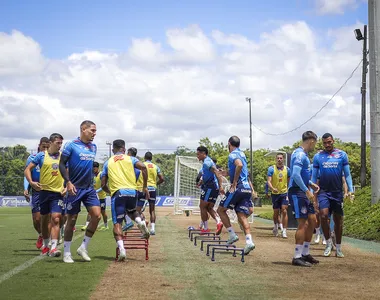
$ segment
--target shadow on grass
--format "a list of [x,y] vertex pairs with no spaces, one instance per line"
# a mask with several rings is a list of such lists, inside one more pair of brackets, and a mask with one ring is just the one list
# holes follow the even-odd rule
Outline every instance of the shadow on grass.
[[22,241],[36,241],[36,239],[34,238],[22,238],[18,240]]
[[27,253],[29,253],[27,252],[32,253],[41,252],[41,250],[37,249],[22,249],[18,250],[13,250],[14,253],[20,253],[18,252],[24,253],[22,252]]

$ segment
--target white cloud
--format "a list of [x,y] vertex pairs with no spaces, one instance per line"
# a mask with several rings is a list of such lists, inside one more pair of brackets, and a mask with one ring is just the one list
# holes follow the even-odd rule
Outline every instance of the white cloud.
[[316,0],[316,8],[318,13],[323,15],[326,14],[343,14],[346,8],[350,8],[351,9],[356,8],[358,0]]
[[41,54],[41,49],[38,43],[31,38],[24,35],[18,31],[12,31],[11,34],[0,32],[0,76],[21,75],[29,75],[39,73],[44,67],[44,60]]
[[[258,41],[239,34],[228,34],[215,29],[209,37],[196,25],[167,31],[167,46],[148,38],[134,38],[130,47],[125,53],[106,53],[94,50],[70,54],[65,60],[50,60],[41,56],[40,47],[36,41],[18,32],[0,34],[3,44],[8,48],[1,57],[2,83],[0,87],[0,145],[23,143],[33,148],[40,137],[55,132],[61,132],[67,140],[78,136],[80,122],[85,119],[93,120],[98,126],[97,142],[101,153],[107,153],[105,141],[123,137],[128,143],[141,149],[173,149],[181,145],[196,147],[200,138],[208,136],[213,141],[226,142],[229,136],[235,134],[241,137],[244,148],[249,146],[248,106],[244,97],[251,96],[253,122],[265,131],[275,133],[291,130],[310,118],[332,95],[346,79],[361,58],[361,47],[353,36],[352,29],[360,24],[342,28],[331,29],[322,36],[304,22],[283,24],[270,32],[262,32]],[[314,119],[305,126],[288,135],[276,137],[268,136],[254,129],[254,147],[274,148],[291,144],[299,138],[303,131],[311,129],[320,135],[328,131],[345,140],[360,141],[360,71],[354,77],[338,96]],[[26,51],[19,51],[20,43],[15,40],[28,45]],[[13,74],[34,74],[34,76],[14,77]],[[330,47],[319,47],[321,39]],[[341,37],[351,35],[350,43]],[[28,60],[23,58],[28,50]]]

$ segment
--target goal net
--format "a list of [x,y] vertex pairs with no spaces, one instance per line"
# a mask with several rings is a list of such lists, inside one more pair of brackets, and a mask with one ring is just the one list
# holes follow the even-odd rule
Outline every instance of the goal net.
[[[195,157],[185,156],[177,156],[175,163],[175,171],[174,194],[174,214],[182,214],[186,211],[192,211],[193,214],[200,214],[199,206],[200,202],[201,189],[196,186],[196,178],[202,167],[202,163]],[[232,223],[237,223],[238,219],[234,210],[227,210],[227,213]],[[224,177],[222,177],[222,182],[224,190],[227,192],[230,186],[229,181]],[[219,196],[213,209],[216,211],[222,198],[223,197]],[[249,218],[249,222],[253,223],[253,213]]]
[[196,185],[196,178],[198,174],[202,167],[202,163],[196,157],[184,156],[176,156],[175,167],[174,197],[174,214],[182,214],[186,210],[190,210],[194,214],[199,214],[200,212],[199,207],[201,191]]

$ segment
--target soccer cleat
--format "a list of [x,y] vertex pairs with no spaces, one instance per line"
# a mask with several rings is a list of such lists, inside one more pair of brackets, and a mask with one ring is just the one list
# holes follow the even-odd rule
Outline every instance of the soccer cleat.
[[72,254],[66,254],[68,255],[64,255],[63,258],[63,262],[66,263],[74,263],[74,261],[71,255]]
[[126,258],[126,251],[123,247],[123,249],[120,249],[118,259],[118,261],[124,261]]
[[333,247],[331,243],[327,243],[326,247],[323,254],[325,257],[329,257],[331,254],[331,250],[332,252]]
[[127,231],[133,227],[135,225],[131,222],[127,223],[122,227],[123,232],[124,231]]
[[43,248],[42,246],[41,255],[43,256],[47,256],[49,253],[49,249],[50,251],[49,247],[44,246]]
[[317,264],[320,262],[317,260],[309,254],[307,255],[302,255],[302,260],[303,260],[311,264]]
[[315,235],[314,244],[319,244],[320,242],[320,234],[317,234]]
[[296,266],[307,267],[311,267],[312,265],[312,264],[306,261],[301,258],[293,258],[292,261],[292,265]]
[[274,227],[272,231],[274,236],[277,237],[278,235],[278,228]]
[[336,257],[339,258],[344,258],[344,254],[343,254],[342,250],[336,250]]
[[155,235],[155,230],[151,229],[150,231],[150,235]]
[[201,232],[201,234],[210,233],[211,232],[210,229],[202,229]]
[[287,239],[288,237],[287,238],[287,233],[284,229],[282,232],[282,238],[283,238]]
[[41,249],[43,245],[43,240],[42,236],[39,236],[37,240],[36,245],[37,249]]
[[255,244],[253,243],[248,243],[250,244],[246,244],[246,246],[244,248],[244,254],[247,255],[253,250],[255,249]]
[[[87,225],[84,225],[81,229],[81,231],[86,231],[87,227]],[[75,231],[75,230],[74,229],[74,231]]]
[[220,221],[217,225],[217,229],[215,234],[218,235],[220,235],[222,231],[223,225],[222,221],[221,223]]
[[227,241],[227,244],[232,244],[238,241],[239,239],[239,238],[235,233],[235,235],[231,237],[231,235]]
[[143,238],[147,239],[148,240],[150,236],[149,230],[148,229],[145,223],[146,222],[141,222],[143,223],[138,224],[138,227],[142,234],[143,234]]
[[61,251],[56,248],[55,248],[51,250],[50,249],[49,256],[52,257],[60,257],[61,255]]
[[79,247],[77,250],[77,254],[82,257],[84,261],[90,262],[91,260],[91,259],[88,255],[88,254],[87,250],[82,247]]
[[325,245],[327,244],[327,242],[324,236],[322,236],[322,244]]

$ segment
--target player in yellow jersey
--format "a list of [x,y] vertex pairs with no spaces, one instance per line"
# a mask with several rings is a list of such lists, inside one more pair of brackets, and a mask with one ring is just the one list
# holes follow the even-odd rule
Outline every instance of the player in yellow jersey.
[[[149,204],[149,208],[151,228],[150,233],[151,235],[155,235],[155,228],[156,216],[155,212],[156,192],[157,186],[164,182],[164,178],[159,167],[155,164],[151,162],[153,157],[152,153],[148,151],[145,153],[144,158],[145,162],[144,163],[147,169],[148,175],[148,184],[147,182],[149,193],[149,200],[147,197]],[[145,201],[139,199],[137,203],[137,209],[140,213],[144,207]]]
[[113,150],[114,155],[106,162],[105,162],[101,176],[101,186],[103,190],[111,194],[111,204],[112,218],[114,226],[113,231],[116,242],[119,249],[119,260],[125,260],[126,254],[122,238],[123,234],[121,225],[124,219],[126,213],[137,223],[138,227],[147,240],[149,237],[149,232],[144,221],[142,221],[140,215],[136,210],[136,181],[135,168],[141,170],[143,181],[143,189],[148,199],[149,193],[147,187],[147,181],[148,175],[146,166],[136,158],[125,154],[125,141],[120,139],[113,141]]
[[284,156],[281,152],[276,155],[276,164],[268,168],[267,179],[268,187],[272,192],[272,203],[274,212],[273,217],[274,224],[273,233],[276,237],[278,234],[278,226],[280,211],[282,216],[282,223],[280,223],[280,227],[282,231],[282,237],[287,239],[287,234],[288,218],[287,211],[289,203],[288,197],[287,193],[290,176],[290,172],[288,167],[284,165]]
[[[61,255],[61,253],[57,248],[58,241],[63,208],[63,199],[64,189],[63,185],[64,181],[59,169],[59,162],[61,154],[59,151],[62,145],[63,139],[62,134],[54,133],[49,137],[50,143],[47,151],[38,153],[32,160],[26,168],[24,172],[26,178],[34,190],[39,191],[40,197],[41,228],[43,239],[43,245],[41,255],[47,255],[57,257]],[[36,182],[32,180],[31,171],[38,166],[40,167],[40,181]],[[51,250],[49,248],[49,220],[51,225]],[[50,221],[49,216],[51,216]]]

